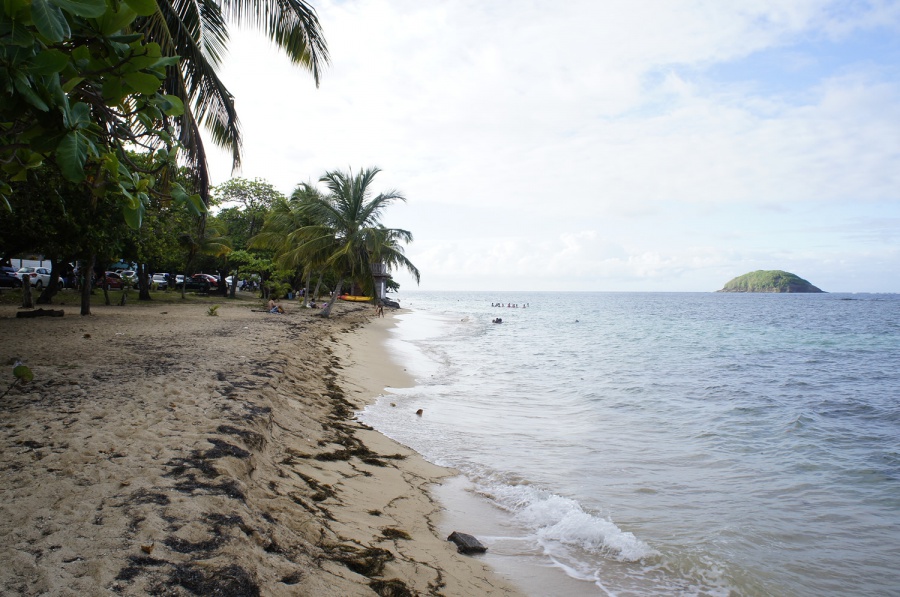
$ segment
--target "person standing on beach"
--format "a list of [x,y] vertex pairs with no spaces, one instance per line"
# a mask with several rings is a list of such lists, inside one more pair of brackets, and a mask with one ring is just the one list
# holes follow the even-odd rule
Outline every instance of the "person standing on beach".
[[384,305],[383,303],[380,299],[376,304],[376,316],[384,317]]

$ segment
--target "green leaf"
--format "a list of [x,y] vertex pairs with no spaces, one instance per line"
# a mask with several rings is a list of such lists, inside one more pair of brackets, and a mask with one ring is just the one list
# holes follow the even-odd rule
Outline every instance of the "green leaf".
[[138,93],[150,95],[155,93],[159,88],[161,84],[161,80],[154,75],[141,72],[132,72],[124,75],[124,82]]
[[49,107],[44,101],[32,88],[29,79],[23,74],[19,72],[14,81],[15,88],[24,99],[27,102],[38,109],[45,112],[49,111]]
[[65,178],[73,182],[80,182],[84,180],[84,165],[87,159],[88,145],[88,141],[84,135],[78,131],[70,131],[63,139],[58,146],[56,154],[57,160],[60,170]]
[[83,128],[87,126],[91,123],[90,112],[89,106],[83,102],[77,102],[71,109],[69,117],[70,128]]
[[130,205],[123,206],[123,216],[128,226],[136,230],[141,228],[142,218],[144,210],[142,204],[138,202],[139,207],[135,208]]
[[112,76],[104,79],[102,89],[103,99],[113,104],[118,104],[125,95],[120,77]]
[[125,3],[140,16],[148,16],[158,11],[158,6],[156,0],[125,0]]
[[30,6],[30,0],[3,0],[3,10],[5,15],[9,15],[19,19],[18,14]]
[[85,45],[81,45],[72,50],[72,56],[74,60],[81,61],[86,61],[91,59],[90,48]]
[[129,34],[110,35],[109,38],[111,41],[119,43],[130,44],[133,42],[141,40],[145,36],[141,33],[133,33]]
[[72,91],[75,87],[85,80],[85,77],[74,77],[67,80],[61,87],[64,93],[68,93]]
[[184,105],[182,101],[179,97],[172,95],[163,95],[164,101],[160,106],[164,113],[169,116],[181,116],[184,112]]
[[46,75],[57,73],[63,70],[69,62],[69,57],[61,51],[53,49],[50,49],[39,52],[35,57],[28,68],[28,71],[35,74]]
[[3,23],[3,27],[0,27],[0,34],[2,34],[4,44],[7,45],[23,47],[30,47],[34,45],[35,37],[32,32],[24,25],[19,20],[14,21],[8,21]]
[[188,206],[195,215],[201,215],[207,213],[208,210],[206,205],[199,194],[193,194],[188,197]]
[[98,23],[101,33],[105,35],[111,35],[116,34],[126,28],[133,22],[137,15],[134,11],[127,6],[122,4],[116,12],[110,11],[106,12],[102,18],[98,19]]
[[21,380],[25,383],[29,382],[33,380],[34,376],[33,372],[25,365],[20,364],[15,366],[13,370],[13,374],[15,378]]
[[52,42],[60,42],[71,36],[71,30],[63,12],[56,6],[45,0],[32,0],[32,18],[38,31]]
[[107,9],[107,5],[105,0],[52,0],[54,4],[58,6],[67,12],[79,16],[87,18],[97,18],[103,15]]

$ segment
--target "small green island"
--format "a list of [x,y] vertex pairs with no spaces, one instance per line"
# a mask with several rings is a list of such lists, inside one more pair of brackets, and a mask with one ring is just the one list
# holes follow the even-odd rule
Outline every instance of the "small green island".
[[728,282],[719,292],[764,293],[820,293],[825,292],[805,280],[792,273],[779,270],[758,270],[737,277]]

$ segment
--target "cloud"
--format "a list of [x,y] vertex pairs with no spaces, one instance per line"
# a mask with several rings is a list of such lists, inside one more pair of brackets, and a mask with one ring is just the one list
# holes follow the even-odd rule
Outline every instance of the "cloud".
[[[462,1],[436,4],[394,0],[316,3],[333,59],[320,88],[257,37],[243,32],[235,35],[223,77],[237,97],[245,133],[244,177],[263,177],[285,192],[332,169],[382,167],[375,186],[401,189],[410,201],[389,210],[387,224],[411,229],[417,238],[407,253],[422,271],[425,288],[433,278],[449,285],[502,283],[522,287],[552,282],[566,287],[681,288],[719,286],[720,266],[746,264],[736,252],[750,248],[774,262],[793,253],[774,250],[817,245],[863,263],[872,237],[859,231],[838,237],[810,232],[778,237],[764,230],[807,230],[801,205],[829,213],[835,224],[854,220],[860,205],[897,206],[900,177],[900,86],[896,64],[858,41],[880,32],[896,32],[900,18],[895,3],[796,2],[552,2],[510,3]],[[815,59],[822,46],[838,57],[846,44],[855,44],[855,55],[823,62]],[[778,72],[741,67],[764,53],[767,65],[784,63]],[[217,183],[231,176],[220,154],[213,165]]]

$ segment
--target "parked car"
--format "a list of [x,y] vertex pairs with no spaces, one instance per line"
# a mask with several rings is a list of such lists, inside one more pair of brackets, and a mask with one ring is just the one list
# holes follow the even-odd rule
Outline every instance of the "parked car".
[[21,287],[23,283],[20,277],[19,277],[15,268],[7,266],[0,266],[0,287],[17,288]]
[[155,284],[158,290],[166,290],[168,287],[168,278],[166,274],[153,274],[151,278],[151,284]]
[[218,277],[208,274],[200,273],[193,276],[194,278],[199,276],[205,278],[209,282],[211,287],[217,288],[219,284],[219,280]]
[[119,272],[123,279],[127,281],[132,284],[137,285],[138,280],[137,277],[137,271],[133,270],[123,270]]
[[23,275],[28,275],[30,279],[30,284],[38,290],[42,289],[50,283],[51,275],[50,269],[42,267],[22,267],[17,272],[17,276],[21,279]]
[[105,276],[106,284],[109,289],[122,289],[126,282],[119,273],[111,271],[106,271]]
[[184,280],[180,281],[176,283],[176,288],[181,289],[183,285],[185,290],[196,290],[207,293],[212,286],[205,274],[196,274]]

